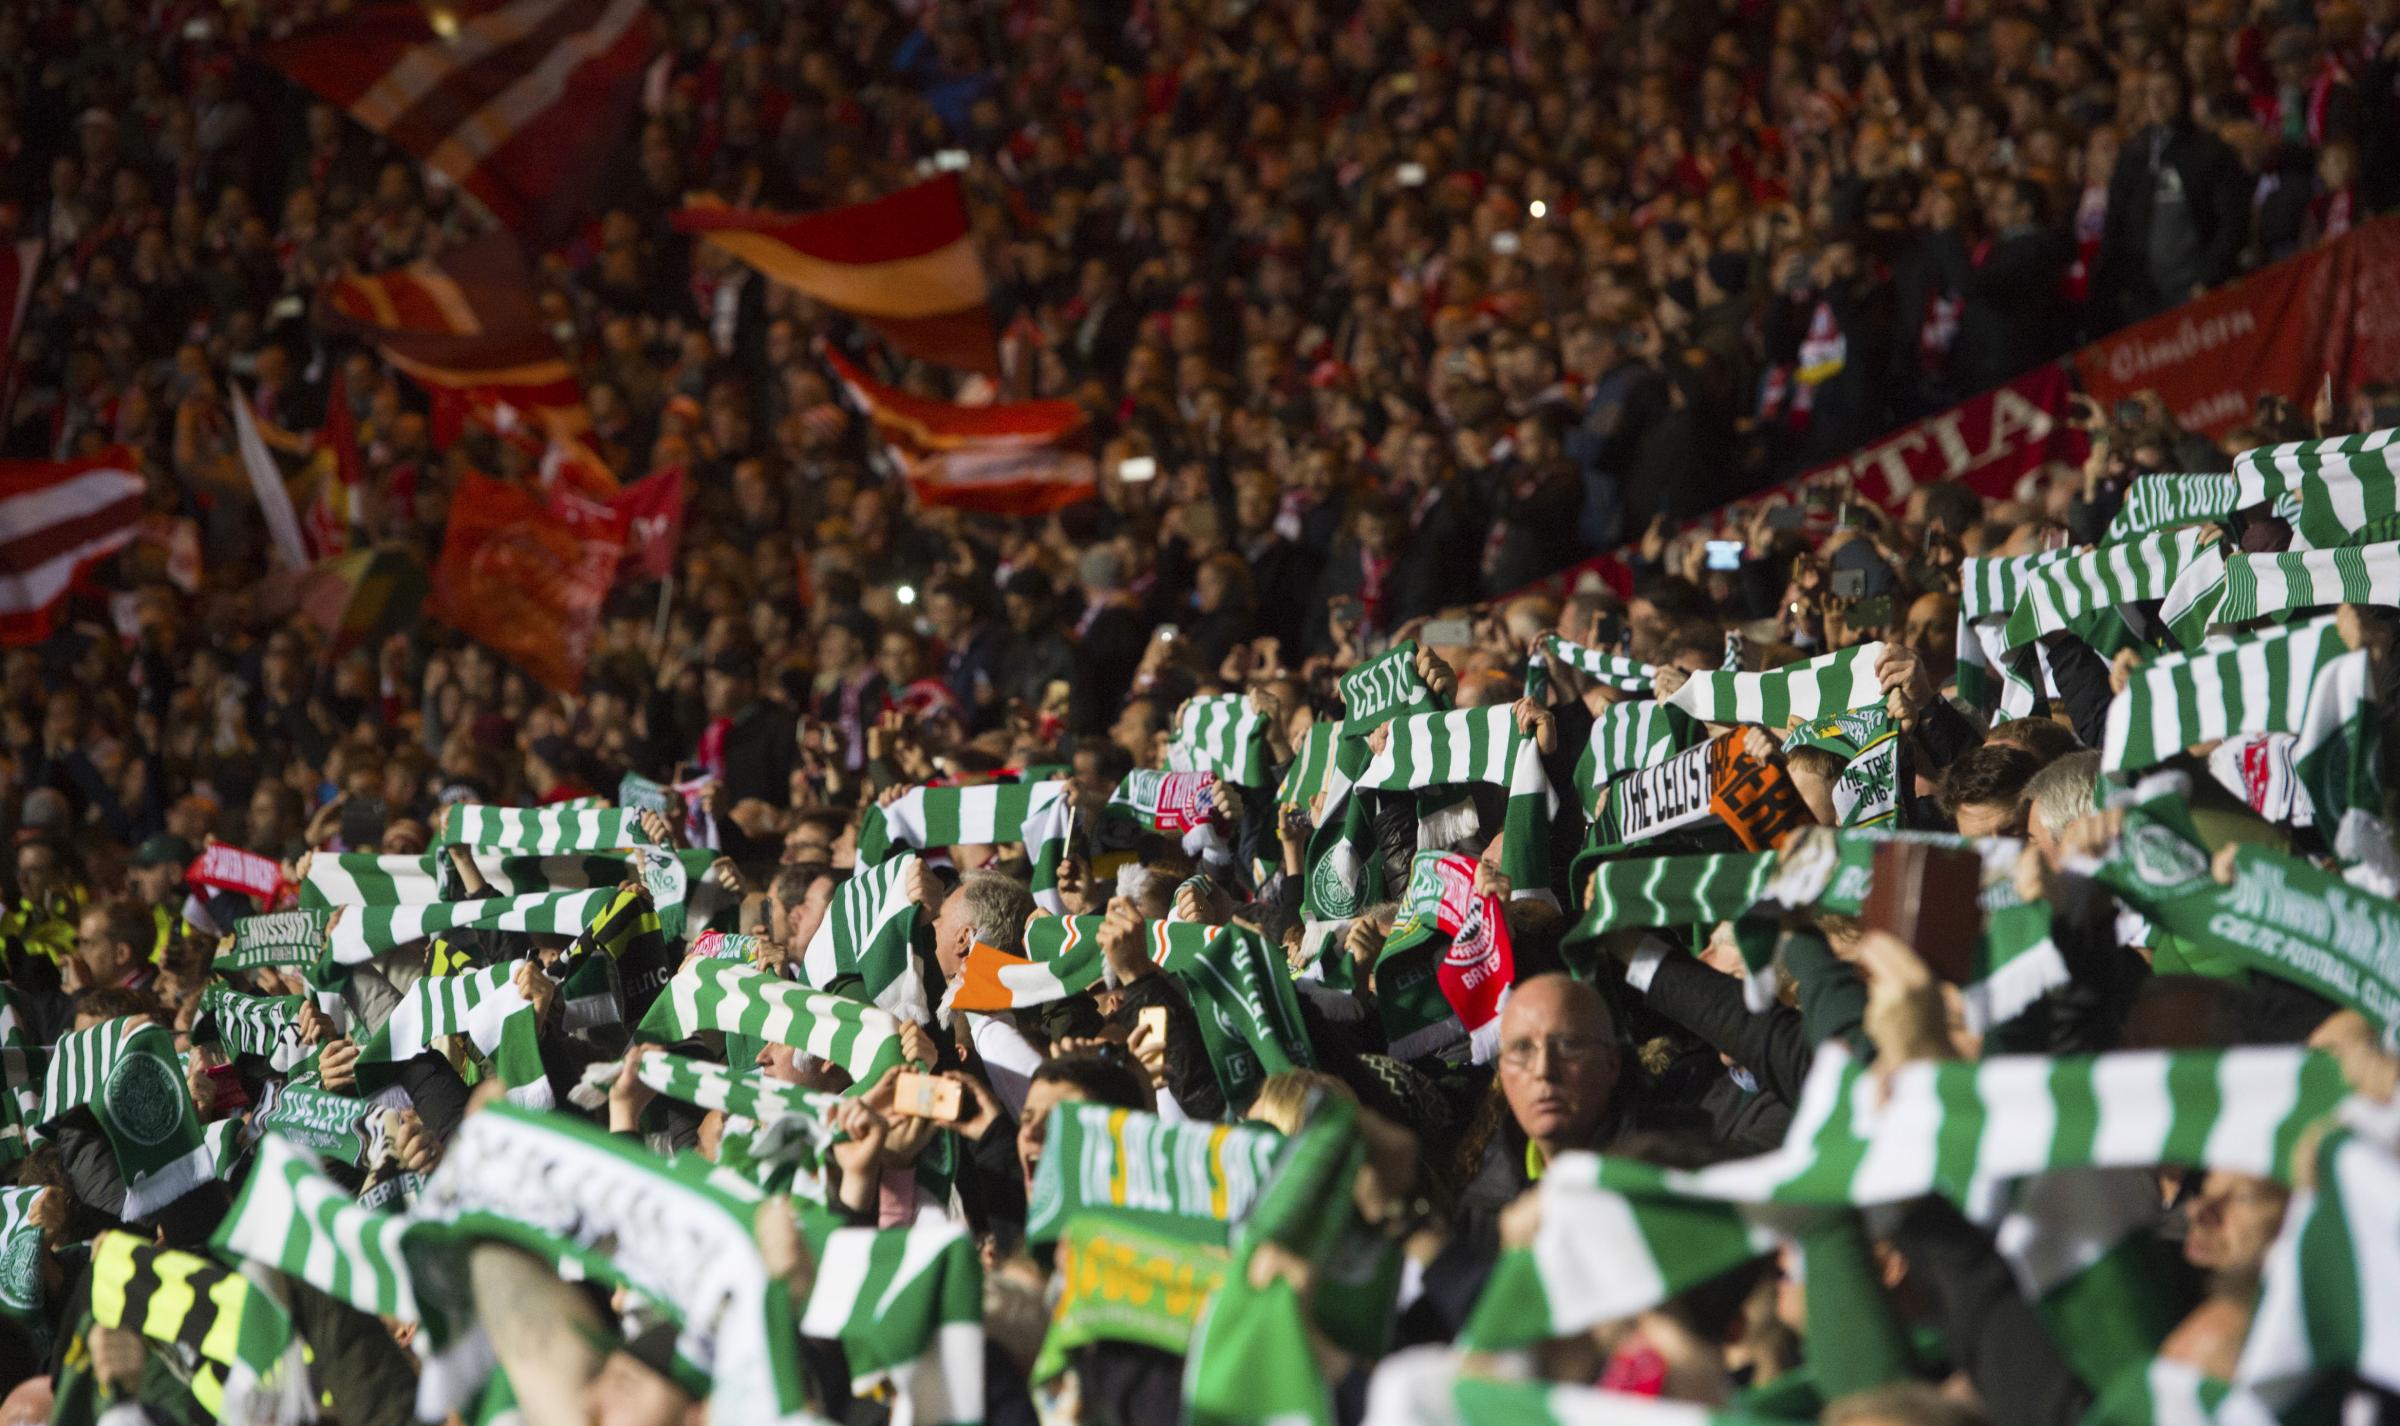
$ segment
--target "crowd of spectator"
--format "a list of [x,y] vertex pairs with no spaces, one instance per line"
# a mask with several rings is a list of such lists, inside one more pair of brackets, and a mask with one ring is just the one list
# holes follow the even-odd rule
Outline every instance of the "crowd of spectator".
[[[1186,698],[1232,692],[1266,717],[1274,777],[1211,804],[1233,853],[1206,862],[1145,840],[1113,889],[1087,864],[1059,872],[1067,910],[1108,918],[1109,993],[1011,1037],[1026,1071],[1007,1084],[947,1021],[912,1026],[911,1052],[968,1095],[959,1201],[993,1269],[991,1420],[1032,1420],[1016,1241],[1047,1115],[1064,1099],[1230,1117],[1135,922],[1241,918],[1294,955],[1354,959],[1359,1007],[1310,1021],[1323,1074],[1252,1113],[1296,1130],[1306,1089],[1350,1095],[1403,1132],[1414,1268],[1400,1339],[1446,1343],[1522,1224],[1502,1220],[1553,1154],[1614,1146],[1692,1162],[1780,1144],[1817,1044],[1836,1037],[1895,1062],[1977,1053],[1949,1030],[1912,948],[1828,918],[1794,1008],[1748,1020],[1729,936],[1629,980],[1630,944],[1570,957],[1558,907],[1478,874],[1509,906],[1519,971],[1494,1058],[1403,1064],[1374,1029],[1372,970],[1398,909],[1386,899],[1332,949],[1303,944],[1311,808],[1272,798],[1352,667],[1413,637],[1413,673],[1440,705],[1510,706],[1562,790],[1611,689],[1526,668],[1552,637],[1656,666],[1659,695],[1735,655],[1753,670],[1883,637],[1879,682],[1915,748],[1905,825],[2035,839],[2019,877],[2078,905],[2072,963],[2091,993],[2038,1019],[2057,1054],[2204,1040],[2231,1024],[2350,1048],[2352,1069],[2389,1070],[2330,1004],[2124,939],[2062,845],[2107,846],[2096,748],[2127,663],[2058,644],[2059,717],[1987,729],[1953,704],[1959,561],[2096,542],[2139,473],[2222,467],[2229,452],[2177,431],[2162,409],[2089,418],[2095,450],[2083,478],[2021,502],[1931,488],[1903,515],[1754,523],[1740,569],[1716,569],[1672,527],[2357,223],[2400,198],[2400,10],[2389,0],[2281,4],[1515,3],[661,3],[662,50],[592,223],[538,263],[539,301],[580,376],[599,457],[625,481],[681,466],[691,495],[673,589],[630,580],[609,598],[580,692],[564,697],[431,619],[337,658],[277,598],[226,382],[295,475],[316,450],[334,391],[351,403],[364,470],[351,538],[434,562],[463,475],[541,483],[543,444],[459,415],[318,321],[324,283],[412,262],[485,229],[472,203],[259,61],[259,45],[325,7],[179,0],[0,5],[0,235],[41,238],[0,453],[57,459],[131,447],[150,486],[151,528],[73,600],[56,638],[0,657],[0,823],[14,840],[1,947],[31,1045],[118,1016],[192,1028],[223,911],[182,873],[211,838],[275,859],[297,885],[314,855],[426,853],[452,805],[560,805],[639,777],[694,789],[667,837],[718,853],[719,929],[756,931],[788,973],[856,864],[859,824],[908,788],[1061,767],[1088,817],[1133,770],[1158,768]],[[962,154],[1005,370],[989,383],[891,359],[849,323],[672,227],[690,194],[791,212],[865,200],[957,162]],[[1860,1421],[2065,1426],[2099,1388],[2040,1333],[1954,1214],[1879,1236],[1895,1331],[1939,1328],[1943,1352],[1838,1379],[1884,1391]],[[1022,522],[917,508],[814,355],[819,342],[854,350],[901,386],[946,398],[1071,397],[1098,431],[1099,499]],[[1863,1236],[1832,1249],[1850,1269],[1666,1309],[1544,1365],[1553,1377],[1720,1405],[1791,1372],[1812,1304],[1883,1303]],[[2185,1363],[2230,1377],[2287,1185],[2197,1172],[2176,1183]],[[954,988],[970,945],[1021,951],[1034,874],[1017,847],[957,846],[924,878],[917,970]],[[50,1193],[49,1250],[120,1219],[194,1245],[206,1232],[141,1218],[90,1132],[19,1170]],[[870,1227],[921,1147],[875,1085],[833,1177],[840,1209]],[[1111,1346],[1082,1359],[1084,1420],[1171,1420],[1178,1359]],[[343,1422],[399,1421],[411,1365],[355,1319],[344,1324]],[[391,1163],[432,1170],[465,1115],[465,1084],[429,1055]],[[1633,592],[1517,597],[1529,582],[1620,542],[1632,547]],[[2266,408],[2242,440],[2388,425],[2388,391],[2346,410]],[[1817,555],[1834,522],[1889,610],[1865,625]],[[537,967],[545,1069],[564,1086],[590,1064]],[[1417,804],[1389,796],[1374,835],[1400,882],[1424,839]],[[1829,822],[1822,754],[1753,734]],[[170,1391],[133,1391],[140,1353],[98,1371],[157,1419],[205,1415]],[[664,1425],[685,1401],[594,1392],[593,1418]],[[626,1068],[609,1124],[637,1138],[649,1095]],[[496,934],[475,956],[554,961],[559,945]],[[2162,1035],[2171,995],[2197,996],[2210,1032]],[[821,1063],[769,1051],[769,1077],[824,1088]],[[1354,1421],[1372,1362],[1328,1368]],[[2372,614],[2345,626],[2388,672],[2389,633]],[[0,1336],[5,1361],[53,1366],[42,1338]],[[1774,1410],[1811,1413],[1836,1393],[1788,1383]]]

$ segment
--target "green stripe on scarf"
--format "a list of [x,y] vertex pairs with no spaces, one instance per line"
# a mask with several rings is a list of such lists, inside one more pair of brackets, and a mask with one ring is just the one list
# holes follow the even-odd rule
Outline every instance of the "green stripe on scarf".
[[2090,1057],[2000,1056],[1982,1061],[1913,1062],[1892,1073],[1884,1095],[1874,1095],[1867,1072],[1837,1040],[1820,1047],[1783,1146],[1765,1155],[1688,1171],[1582,1153],[1561,1155],[1546,1170],[1624,1192],[1676,1195],[1734,1203],[1868,1206],[1937,1192],[1956,1199],[1982,1184],[2071,1168],[2176,1166],[2220,1169],[2290,1181],[2292,1152],[2302,1130],[2346,1096],[2340,1070],[2329,1056],[2292,1047],[2251,1047],[2205,1052],[2124,1052]]
[[1875,641],[1763,673],[1710,671],[1692,674],[1666,703],[1701,722],[1717,724],[1756,724],[1776,729],[1881,702],[1884,696],[1875,671],[1885,645]]
[[2298,533],[2308,544],[2320,547],[2339,546],[2372,524],[2400,514],[2400,482],[2395,482],[2393,443],[2400,430],[2386,429],[2353,435],[2281,444],[2240,453],[2235,459],[2235,474],[2260,482],[2271,490],[2296,492],[2300,502]]
[[1611,703],[1594,718],[1587,744],[1576,766],[1574,777],[1578,804],[1589,818],[1598,816],[1608,784],[1620,775],[1655,766],[1672,755],[1707,742],[1706,728],[1676,707],[1649,700]]
[[1266,719],[1250,708],[1246,695],[1229,694],[1194,698],[1185,702],[1166,753],[1165,769],[1171,772],[1209,772],[1239,786],[1258,787],[1266,785],[1267,754]]
[[1502,869],[1521,892],[1549,886],[1549,824],[1557,804],[1536,742],[1519,732],[1512,707],[1495,707],[1409,715],[1391,720],[1384,747],[1360,773],[1356,786],[1391,791],[1414,791],[1472,784],[1496,785],[1506,791]]
[[363,1208],[321,1170],[308,1152],[273,1134],[260,1141],[256,1160],[231,1210],[218,1226],[210,1243],[220,1252],[265,1264],[309,1284],[359,1311],[428,1325],[438,1342],[447,1338],[451,1326],[436,1305],[419,1303],[410,1256],[437,1233],[407,1218]]
[[157,1025],[122,1016],[64,1036],[53,1047],[39,1118],[45,1128],[76,1109],[89,1109],[99,1123],[127,1188],[123,1216],[128,1221],[144,1219],[215,1176],[215,1167],[182,1075],[171,1032]]
[[[1625,693],[1647,695],[1652,690],[1657,670],[1655,666],[1626,656],[1612,654],[1550,635],[1539,642],[1531,667],[1536,671],[1545,669],[1551,663],[1576,670],[1589,680]],[[1527,683],[1527,697],[1537,696],[1530,671]]]
[[908,893],[909,874],[921,864],[913,853],[892,860],[862,867],[835,891],[824,917],[806,947],[801,962],[802,979],[812,988],[829,991],[840,978],[855,976],[861,981],[866,998],[905,1022],[925,1023],[934,1018],[911,947],[920,905]]
[[1028,821],[1064,796],[1064,782],[1047,781],[1035,783],[987,784],[970,787],[917,787],[889,803],[870,810],[859,832],[857,862],[861,867],[877,864],[906,849],[924,850],[957,845],[984,846],[1024,842]]
[[652,841],[642,827],[640,811],[570,806],[527,808],[460,804],[449,807],[440,840],[477,849],[551,854],[624,848]]
[[251,1055],[265,1060],[278,1074],[288,1072],[315,1053],[312,1047],[302,1044],[298,1018],[305,996],[265,996],[248,994],[214,983],[202,991],[199,1020],[192,1032],[194,1040],[205,1041],[211,1032],[230,1055]]
[[2102,623],[2123,606],[2166,598],[2184,568],[2193,562],[2201,549],[2199,531],[2190,528],[2155,532],[2126,543],[2102,545],[2031,570],[2006,626],[2006,646],[2015,649],[2057,632],[2072,632],[2098,647]]
[[539,1046],[540,1030],[532,1004],[513,984],[518,963],[509,962],[457,975],[420,979],[361,1050],[358,1063],[362,1084],[388,1082],[398,1066],[433,1048],[444,1036],[463,1035],[492,1066],[513,1101],[541,1109],[553,1103],[553,1092],[544,1069]]
[[888,1012],[867,1003],[781,981],[731,961],[696,960],[679,970],[639,1025],[636,1038],[673,1044],[705,1031],[757,1037],[798,1048],[841,1067],[859,1087],[870,1086],[902,1061],[897,1022]]
[[983,1274],[974,1239],[958,1224],[938,1220],[894,1229],[848,1228],[833,1230],[818,1247],[815,1277],[801,1325],[802,1335],[841,1343],[853,1392],[864,1397],[888,1385],[895,1395],[892,1420],[919,1426],[949,1426],[982,1421],[984,1402]]
[[766,1426],[806,1419],[807,1402],[788,1290],[766,1274],[752,1232],[759,1197],[700,1160],[661,1160],[638,1146],[564,1114],[531,1112],[501,1103],[467,1116],[413,1211],[419,1219],[448,1225],[454,1238],[498,1237],[612,1287],[630,1287],[664,1310],[677,1326],[678,1379],[706,1392],[710,1420],[721,1426]]
[[2195,563],[2190,576],[2176,587],[2162,612],[2185,648],[2197,647],[2211,628],[2291,615],[2299,611],[2345,603],[2400,607],[2400,542],[2364,546],[2223,556],[2205,564]]
[[2197,744],[2218,741],[2238,732],[2298,732],[2320,673],[2347,650],[2330,616],[2292,627],[2271,630],[2192,653],[2163,655],[2136,668],[2108,708],[2102,752],[2106,771],[2134,771],[2151,767]]
[[1051,1111],[1043,1153],[1031,1188],[1026,1237],[1035,1244],[1054,1241],[1071,1218],[1091,1211],[1187,1241],[1212,1244],[1226,1241],[1228,1223],[1248,1210],[1273,1167],[1284,1137],[1265,1126],[1212,1123],[1171,1123],[1151,1114],[1086,1103],[1065,1103]]
[[1337,720],[1320,719],[1313,724],[1295,752],[1294,760],[1277,791],[1277,805],[1307,808],[1326,785],[1333,761],[1336,742],[1344,734],[1346,724]]

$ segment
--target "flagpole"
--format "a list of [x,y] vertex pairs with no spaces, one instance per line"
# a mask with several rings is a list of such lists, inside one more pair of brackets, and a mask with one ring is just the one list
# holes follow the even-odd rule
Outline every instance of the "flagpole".
[[663,651],[667,631],[667,624],[672,605],[676,580],[671,569],[663,578],[660,598],[654,620],[651,656],[654,664]]

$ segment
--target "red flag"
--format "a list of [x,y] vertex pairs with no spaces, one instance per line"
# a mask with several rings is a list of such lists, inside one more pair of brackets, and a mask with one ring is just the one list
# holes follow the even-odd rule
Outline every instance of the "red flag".
[[312,556],[319,560],[347,552],[357,493],[363,482],[363,465],[356,438],[355,419],[348,402],[345,375],[337,364],[329,383],[325,421],[317,433],[308,468],[315,486],[303,524],[303,534]]
[[678,230],[697,233],[774,279],[870,324],[896,349],[927,361],[999,376],[999,354],[989,310],[988,282],[973,242],[962,187],[955,174],[946,174],[875,200],[825,212],[798,216],[698,205],[673,215]]
[[507,226],[544,245],[571,234],[588,213],[622,151],[621,139],[634,111],[643,71],[655,54],[658,30],[646,0],[452,0],[430,7],[408,0],[356,5],[264,49],[265,60],[457,184]]
[[905,473],[920,503],[1015,515],[1041,515],[1095,496],[1096,484],[1085,414],[1073,401],[1052,400],[967,407],[912,395],[870,380],[829,349],[830,363]]
[[553,436],[578,435],[591,425],[578,382],[534,301],[534,278],[515,239],[496,232],[400,269],[336,280],[326,291],[322,311],[326,327],[370,341],[387,361],[437,393],[456,392],[474,407],[510,407]]
[[672,576],[681,538],[686,494],[685,468],[676,466],[655,473],[627,488],[610,503],[626,519],[631,546],[631,566],[644,579],[663,579]]
[[145,487],[135,455],[118,447],[91,459],[72,462],[0,461],[0,645],[38,642],[50,635],[55,609],[81,572],[131,542],[141,528]]
[[469,472],[455,492],[443,551],[434,571],[430,608],[438,617],[519,664],[550,689],[578,691],[606,596],[624,549],[625,519],[607,507],[562,490],[549,505],[521,488]]

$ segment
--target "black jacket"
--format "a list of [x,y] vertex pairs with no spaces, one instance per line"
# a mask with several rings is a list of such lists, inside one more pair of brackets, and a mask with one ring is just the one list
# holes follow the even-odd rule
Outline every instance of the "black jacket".
[[[2091,288],[2104,301],[2114,301],[2118,323],[2138,320],[2190,299],[2190,289],[2163,290],[2150,262],[2149,245],[2159,182],[2152,166],[2153,132],[2146,130],[2126,140],[2111,179],[2101,249]],[[2170,132],[2158,154],[2159,171],[2173,169],[2203,247],[2196,266],[2186,277],[2211,287],[2234,276],[2248,232],[2250,183],[2234,150],[2212,134],[2183,125]]]

